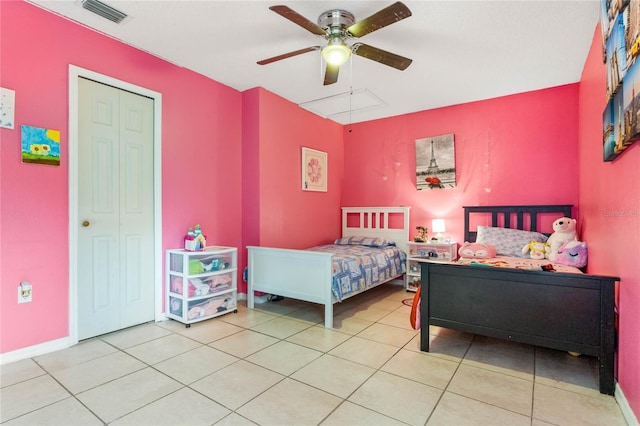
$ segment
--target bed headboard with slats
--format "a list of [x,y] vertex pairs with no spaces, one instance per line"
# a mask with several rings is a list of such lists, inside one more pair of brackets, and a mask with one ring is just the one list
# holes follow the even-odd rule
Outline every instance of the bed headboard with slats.
[[408,253],[409,229],[409,215],[410,207],[342,207],[342,237],[356,236],[375,237],[384,238],[395,242],[397,247]]
[[464,241],[472,242],[476,240],[477,231],[476,230],[478,225],[519,229],[540,232],[548,235],[554,231],[551,229],[541,229],[542,215],[546,218],[551,217],[547,222],[552,223],[557,217],[572,217],[572,205],[519,205],[517,206],[464,206]]

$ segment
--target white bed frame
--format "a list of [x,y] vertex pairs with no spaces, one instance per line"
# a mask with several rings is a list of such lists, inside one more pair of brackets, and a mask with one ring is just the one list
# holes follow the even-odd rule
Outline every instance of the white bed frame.
[[[333,328],[333,304],[337,302],[332,290],[332,254],[323,252],[253,246],[248,246],[248,287],[247,304],[250,309],[254,309],[254,291],[258,291],[309,302],[323,304],[325,308],[325,328]],[[401,250],[408,252],[409,230],[409,207],[342,207],[342,237],[354,236],[379,237],[394,241]],[[389,228],[389,218],[390,214],[402,216],[402,228]],[[358,224],[349,226],[348,218],[352,223],[356,217]]]

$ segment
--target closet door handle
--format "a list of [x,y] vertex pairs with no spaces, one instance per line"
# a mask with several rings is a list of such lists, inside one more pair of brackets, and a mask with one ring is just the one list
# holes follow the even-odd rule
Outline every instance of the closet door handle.
[[85,220],[84,222],[83,220],[82,226],[84,227],[88,227],[90,224],[91,223],[87,220]]

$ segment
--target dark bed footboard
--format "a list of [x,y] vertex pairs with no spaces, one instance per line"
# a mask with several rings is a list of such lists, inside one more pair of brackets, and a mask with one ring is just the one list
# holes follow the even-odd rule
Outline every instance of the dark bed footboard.
[[423,262],[422,266],[421,337],[421,351],[429,351],[429,324],[452,329],[565,351],[570,351],[598,357],[599,365],[600,392],[612,395],[614,391],[614,290],[618,278],[580,274],[534,271]]

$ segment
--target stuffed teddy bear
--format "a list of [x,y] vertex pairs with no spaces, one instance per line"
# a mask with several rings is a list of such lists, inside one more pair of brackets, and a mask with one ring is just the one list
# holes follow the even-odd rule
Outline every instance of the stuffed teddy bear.
[[548,237],[547,243],[549,246],[546,257],[553,262],[556,256],[558,250],[566,241],[577,240],[576,224],[576,220],[568,217],[561,217],[553,222],[553,228],[554,232]]
[[487,259],[492,258],[496,256],[496,250],[495,246],[487,244],[479,243],[475,243],[465,242],[458,251],[459,256],[465,258]]
[[540,242],[538,241],[532,240],[529,244],[525,245],[522,250],[522,253],[525,254],[530,253],[530,258],[535,259],[545,259],[546,253],[547,255],[548,244],[544,242]]
[[557,251],[555,258],[555,263],[581,268],[587,265],[587,243],[575,240],[571,240],[564,243]]

